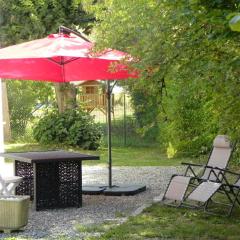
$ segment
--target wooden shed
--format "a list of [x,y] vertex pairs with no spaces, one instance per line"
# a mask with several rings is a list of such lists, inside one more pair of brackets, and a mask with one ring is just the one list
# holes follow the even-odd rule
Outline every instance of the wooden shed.
[[[79,84],[78,85],[80,92],[78,96],[79,101],[83,104],[83,106],[88,112],[92,112],[94,110],[99,110],[105,114],[106,116],[107,104],[105,86],[101,81],[93,80],[91,81],[84,81]],[[113,106],[114,100],[114,95],[112,95],[112,110],[114,106],[114,104]]]

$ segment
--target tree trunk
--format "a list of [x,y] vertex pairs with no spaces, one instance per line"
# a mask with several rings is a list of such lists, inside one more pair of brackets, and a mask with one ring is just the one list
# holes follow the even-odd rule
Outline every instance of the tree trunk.
[[69,83],[54,83],[55,89],[56,98],[58,107],[59,113],[62,113],[67,110],[76,108],[77,105],[76,100],[76,87],[73,85]]
[[7,90],[6,81],[2,80],[2,97],[3,109],[3,113],[4,131],[4,140],[8,142],[9,141],[11,140],[11,135],[10,118],[9,108],[8,99]]

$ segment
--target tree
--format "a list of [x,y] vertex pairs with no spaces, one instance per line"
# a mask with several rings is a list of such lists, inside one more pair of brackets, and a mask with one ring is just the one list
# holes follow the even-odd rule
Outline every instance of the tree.
[[76,90],[75,86],[69,83],[54,83],[57,102],[59,113],[62,113],[66,111],[67,110],[76,108],[77,105],[76,100]]
[[[147,120],[150,115],[153,123],[146,122],[142,124],[150,128],[158,124],[160,139],[167,143],[174,138],[180,142],[185,139],[185,148],[197,139],[202,139],[194,150],[200,152],[200,145],[207,145],[214,134],[219,133],[227,133],[236,138],[240,135],[239,123],[240,119],[239,94],[240,90],[239,77],[239,36],[229,29],[227,16],[233,12],[238,12],[240,7],[239,1],[235,0],[226,1],[222,0],[216,0],[210,1],[204,0],[186,1],[188,0],[156,1],[152,0],[126,1],[107,0],[96,3],[90,0],[85,0],[85,7],[90,13],[94,13],[97,20],[94,27],[93,36],[97,41],[97,47],[101,49],[108,47],[116,48],[128,52],[138,60],[131,64],[141,72],[141,79],[137,81],[131,81],[131,91],[134,98],[137,92],[142,92],[145,98],[144,104],[140,101],[134,101],[136,113],[139,106],[144,105],[147,110],[144,114]],[[164,128],[173,133],[162,136]]]
[[[7,1],[0,0],[0,5],[3,7],[0,9],[1,15],[1,28],[0,32],[4,45],[8,45],[17,43],[28,40],[45,37],[47,34],[57,32],[60,25],[65,25],[71,28],[84,28],[84,33],[88,34],[91,28],[91,23],[95,20],[90,14],[86,14],[82,7],[81,0],[77,0],[71,1],[67,0],[61,1],[54,0],[46,1],[47,0],[39,1],[30,0],[16,1],[13,0]],[[76,88],[69,83],[59,86],[59,84],[55,84],[55,88],[59,110],[60,111],[76,106]]]
[[9,141],[13,138],[12,137],[10,122],[9,105],[8,101],[7,88],[6,81],[3,81],[2,79],[2,96],[3,114],[3,118],[4,126],[3,124],[4,134],[4,139],[5,141]]
[[27,81],[9,81],[7,86],[8,90],[8,100],[10,108],[10,113],[11,117],[10,122],[14,140],[15,139],[24,135],[26,127],[28,122],[33,119],[33,115],[36,110],[48,106],[47,104],[52,102],[53,95],[52,86],[47,83]]

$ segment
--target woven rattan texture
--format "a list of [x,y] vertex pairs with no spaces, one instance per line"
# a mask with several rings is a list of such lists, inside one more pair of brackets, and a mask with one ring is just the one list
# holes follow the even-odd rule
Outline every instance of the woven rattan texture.
[[61,161],[63,162],[41,163],[36,164],[36,182],[37,180],[36,188],[37,198],[36,207],[37,209],[52,208],[76,207],[80,207],[81,205],[81,162],[71,161]]
[[16,194],[19,195],[29,195],[31,200],[33,200],[34,194],[33,175],[33,169],[32,164],[30,164],[25,162],[17,161],[16,159],[15,164],[15,172],[17,176],[19,176],[23,177],[23,181],[20,183],[16,189]]
[[[17,194],[25,195],[29,193],[29,189],[33,189],[33,180],[32,173],[35,178],[35,185],[36,197],[35,201],[36,206],[36,210],[39,210],[53,208],[78,207],[82,206],[82,190],[81,161],[71,161],[67,161],[35,163],[34,169],[30,164],[22,163],[16,165],[16,172],[22,174],[21,176],[31,176],[30,178],[26,178],[18,189]],[[31,197],[33,197],[33,193],[31,190],[30,192]],[[27,180],[31,178],[31,181]],[[31,166],[29,169],[29,165]]]

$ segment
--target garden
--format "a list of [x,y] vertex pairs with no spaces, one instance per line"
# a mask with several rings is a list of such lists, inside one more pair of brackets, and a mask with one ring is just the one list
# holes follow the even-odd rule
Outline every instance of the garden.
[[[132,196],[83,195],[83,205],[77,210],[73,208],[53,209],[41,211],[30,211],[28,225],[22,230],[8,234],[0,232],[0,238],[9,239],[199,239],[239,239],[239,212],[238,200],[231,200],[231,196],[238,197],[238,180],[234,181],[232,176],[240,173],[239,143],[240,135],[240,87],[239,80],[240,46],[240,4],[238,0],[196,0],[192,1],[116,0],[37,1],[25,0],[17,2],[0,0],[0,69],[3,109],[4,148],[6,153],[36,152],[61,150],[100,157],[98,161],[94,160],[83,161],[82,172],[82,185],[111,184],[108,179],[109,173],[114,185],[136,184],[145,185],[147,190]],[[192,171],[188,184],[193,184],[196,190],[200,184],[220,184],[203,206],[207,206],[216,192],[230,194],[230,202],[235,204],[231,216],[213,215],[203,211],[184,207],[176,208],[165,205],[158,197],[170,188],[175,175],[186,177],[186,168]],[[33,39],[42,46],[41,56],[60,66],[60,72],[68,75],[62,79],[55,80],[54,65],[46,65],[34,75],[18,75],[21,67],[16,65],[21,57],[28,60],[30,66],[38,57],[32,55],[40,45],[34,45]],[[91,50],[78,58],[76,48],[73,56],[47,55],[58,49],[47,44],[60,38],[70,45],[72,40],[76,45],[84,42],[85,51]],[[33,44],[29,51],[19,51],[11,60],[15,64],[10,75],[11,62],[6,61],[8,53],[7,47],[26,47],[28,42]],[[192,164],[193,168],[200,164],[209,170],[207,179],[197,178],[195,172],[183,162]],[[98,72],[99,65],[89,68],[85,55],[93,60],[109,61],[107,69]],[[0,174],[9,171],[13,164],[13,160],[7,156],[0,170]],[[223,148],[225,152],[211,158],[215,148]],[[186,188],[180,206],[191,195]],[[224,161],[225,156],[228,161],[219,167],[212,158]],[[79,75],[78,79],[75,74],[84,70],[89,75]],[[72,68],[75,60],[78,65],[76,69]],[[119,96],[113,89],[121,90]],[[77,62],[86,60],[83,66]],[[226,138],[216,140],[219,135]],[[222,194],[217,200],[223,199]]]

